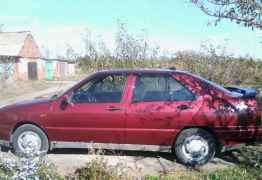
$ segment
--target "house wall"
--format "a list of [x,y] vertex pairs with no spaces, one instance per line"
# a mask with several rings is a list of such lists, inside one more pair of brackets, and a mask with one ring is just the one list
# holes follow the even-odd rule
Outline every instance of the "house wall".
[[37,75],[39,80],[41,80],[45,79],[45,61],[40,59],[25,58],[21,58],[19,63],[16,63],[14,67],[14,73],[13,78],[16,80],[29,80],[28,71],[29,71],[28,67],[28,63],[31,62],[36,62],[37,64]]
[[76,65],[65,62],[61,61],[53,61],[53,79],[54,79],[58,80],[56,79],[66,78],[67,76],[74,75],[75,71],[75,66]]
[[9,71],[8,72],[8,77],[9,77],[8,81],[11,82],[13,80],[12,76],[13,78],[15,64],[11,63],[9,64],[0,64],[0,81],[2,79],[4,74],[3,75],[5,67],[6,66],[8,66]]
[[61,61],[57,61],[55,60],[49,61],[42,59],[24,58],[20,58],[19,62],[14,64],[12,70],[12,76],[14,80],[29,80],[29,74],[28,63],[31,62],[36,62],[37,64],[37,74],[38,80],[45,80],[43,79],[50,80],[58,80],[66,77],[75,74],[75,64],[65,62]]
[[53,61],[55,62],[54,65],[54,79],[57,80],[61,78],[60,69],[61,67],[59,65],[59,61]]
[[37,61],[38,71],[38,79],[41,80],[45,79],[45,61],[40,59]]
[[30,33],[26,38],[23,46],[21,50],[20,51],[18,56],[20,56],[26,58],[32,58],[36,59],[41,57],[41,53],[38,46],[37,45],[32,35]]
[[19,65],[18,67],[18,63],[15,63],[13,66],[13,79],[16,80],[17,80],[19,75],[18,71]]
[[52,80],[54,77],[54,67],[55,69],[54,65],[54,61],[45,61],[45,79],[48,80]]
[[75,73],[75,64],[71,63],[68,64],[68,69],[69,73],[68,71],[69,75],[74,75]]

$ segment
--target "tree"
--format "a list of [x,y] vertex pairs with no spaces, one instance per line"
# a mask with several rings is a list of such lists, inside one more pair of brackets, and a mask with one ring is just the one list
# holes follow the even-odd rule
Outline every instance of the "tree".
[[115,51],[116,57],[117,59],[132,60],[137,60],[146,59],[149,46],[149,42],[148,44],[146,37],[145,39],[146,30],[144,28],[140,36],[136,36],[132,34],[129,33],[127,29],[126,24],[122,23],[123,22],[118,21],[118,31],[116,35],[116,47]]
[[238,24],[244,25],[246,27],[261,29],[262,29],[262,1],[260,0],[189,0],[193,3],[198,7],[206,14],[210,16],[215,17],[215,25],[220,21],[223,19],[227,19],[232,21]]
[[6,84],[12,75],[13,73],[13,66],[15,61],[17,60],[16,57],[2,56],[0,56],[0,88],[6,87]]
[[49,48],[43,45],[41,46],[41,50],[43,58],[50,58],[51,57],[51,53]]
[[70,44],[67,44],[66,47],[66,54],[65,58],[68,60],[76,60],[78,56],[78,55]]
[[0,32],[3,32],[3,26],[5,25],[1,24],[0,25]]
[[85,47],[85,56],[89,59],[96,60],[98,56],[98,54],[97,50],[95,46],[95,44],[92,40],[91,35],[91,31],[90,33],[89,29],[86,28],[85,31],[86,31],[83,39]]

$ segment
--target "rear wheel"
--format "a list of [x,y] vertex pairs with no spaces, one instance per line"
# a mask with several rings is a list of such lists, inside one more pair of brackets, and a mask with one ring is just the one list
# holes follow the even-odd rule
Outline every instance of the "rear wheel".
[[49,149],[49,144],[48,139],[46,135],[41,129],[36,126],[30,124],[26,124],[17,128],[13,134],[12,143],[14,151],[17,154],[23,154],[35,152],[47,152]]
[[186,129],[181,132],[178,137],[175,143],[175,153],[178,160],[180,162],[183,164],[192,166],[205,164],[213,158],[215,154],[216,149],[216,145],[214,137],[207,131],[203,129],[197,128],[189,128],[191,129]]

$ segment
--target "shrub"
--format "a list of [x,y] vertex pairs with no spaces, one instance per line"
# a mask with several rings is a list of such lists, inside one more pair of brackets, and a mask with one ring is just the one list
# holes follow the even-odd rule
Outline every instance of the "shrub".
[[91,156],[95,158],[91,160],[91,161],[87,163],[85,167],[76,170],[74,175],[66,177],[66,179],[87,180],[114,180],[125,179],[129,179],[123,170],[125,168],[122,164],[118,164],[114,166],[110,166],[108,162],[105,158],[104,156],[104,152],[101,150],[96,150],[92,148],[89,151],[89,155],[93,155]]
[[104,160],[100,159],[95,159],[90,162],[86,164],[86,167],[76,170],[75,174],[78,178],[76,179],[83,180],[87,180],[85,179],[94,180],[115,180],[120,179],[116,174],[116,173],[108,168],[107,164]]

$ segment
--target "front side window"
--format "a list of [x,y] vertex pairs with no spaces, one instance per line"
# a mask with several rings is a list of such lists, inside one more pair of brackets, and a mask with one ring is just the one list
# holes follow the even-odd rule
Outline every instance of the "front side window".
[[137,76],[135,84],[134,94],[133,97],[133,101],[137,102],[146,101],[150,102],[151,101],[185,101],[194,100],[195,98],[194,94],[190,91],[184,86],[173,78],[174,77],[163,75],[143,75],[141,76]]
[[123,75],[108,75],[91,80],[82,86],[77,90],[74,93],[72,100],[73,103],[100,103],[105,102],[103,103],[115,102],[119,102],[121,101],[127,77]]

